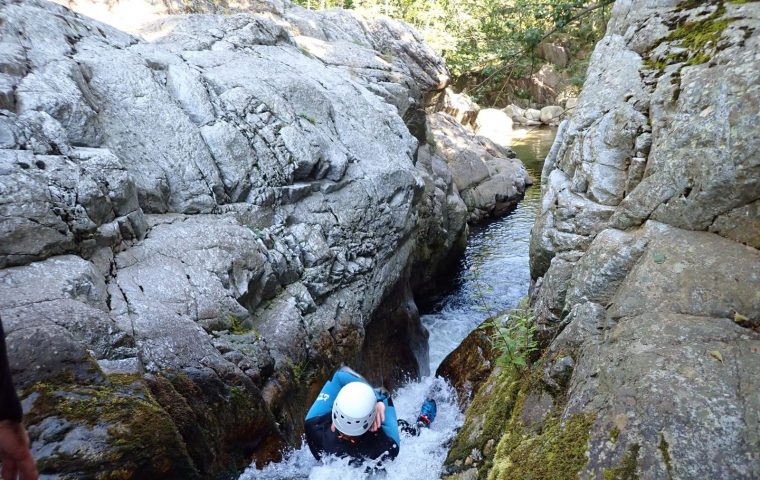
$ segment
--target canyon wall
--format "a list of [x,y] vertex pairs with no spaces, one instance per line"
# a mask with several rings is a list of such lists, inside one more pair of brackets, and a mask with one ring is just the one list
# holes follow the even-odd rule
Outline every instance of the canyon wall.
[[544,351],[528,370],[515,367],[496,368],[475,397],[447,461],[452,478],[568,478],[641,479],[716,478],[751,479],[760,477],[760,218],[760,133],[757,114],[760,103],[760,5],[756,2],[617,0],[606,35],[596,46],[575,113],[562,124],[544,167],[542,179],[543,204],[531,237],[532,306]]

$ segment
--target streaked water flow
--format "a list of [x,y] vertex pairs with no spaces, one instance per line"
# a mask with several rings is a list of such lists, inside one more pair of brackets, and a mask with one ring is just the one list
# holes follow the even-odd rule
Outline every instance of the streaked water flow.
[[519,140],[514,141],[512,146],[535,180],[535,184],[527,190],[524,199],[511,214],[489,224],[472,229],[453,290],[435,302],[432,311],[422,316],[423,323],[430,332],[430,350],[431,372],[435,370],[442,360],[478,325],[488,316],[515,306],[527,294],[530,281],[528,258],[530,231],[540,206],[540,175],[544,158],[551,146],[556,130],[541,129],[532,131]]
[[[530,231],[540,204],[540,174],[544,158],[552,143],[556,131],[540,129],[532,131],[518,140],[513,141],[513,148],[535,179],[535,185],[526,192],[525,198],[511,214],[490,224],[473,229],[457,276],[451,289],[440,298],[431,300],[432,310],[422,315],[422,321],[430,332],[430,371],[434,372],[442,360],[476,327],[490,314],[515,306],[527,293],[529,284],[528,249]],[[422,480],[439,478],[442,465],[447,453],[447,445],[463,421],[463,416],[457,406],[455,394],[448,384],[439,379],[426,377],[405,385],[394,394],[394,401],[399,419],[416,419],[422,401],[430,391],[435,391],[439,412],[430,429],[423,431],[419,437],[402,437],[399,457],[386,465],[386,478],[404,480]],[[301,479],[323,480],[368,478],[363,469],[352,468],[345,459],[329,458],[323,462],[317,462],[312,456],[307,446],[303,443],[299,448],[286,452],[284,460],[259,470],[252,466],[243,473],[239,480],[278,480]]]

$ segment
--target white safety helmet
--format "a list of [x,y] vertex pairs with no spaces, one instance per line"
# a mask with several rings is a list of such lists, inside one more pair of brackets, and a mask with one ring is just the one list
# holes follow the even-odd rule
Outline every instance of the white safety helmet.
[[374,391],[368,384],[361,382],[352,382],[345,385],[339,392],[334,402],[332,410],[332,419],[335,426],[342,434],[353,436],[359,436],[366,432],[375,420],[376,412],[376,399]]

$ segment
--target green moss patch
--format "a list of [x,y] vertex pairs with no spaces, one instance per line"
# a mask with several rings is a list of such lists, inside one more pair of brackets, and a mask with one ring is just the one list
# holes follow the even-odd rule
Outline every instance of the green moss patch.
[[[681,63],[692,66],[702,64],[710,61],[718,49],[718,43],[724,31],[733,20],[729,18],[723,18],[726,12],[725,5],[721,1],[715,11],[704,19],[688,22],[683,20],[675,26],[669,35],[656,44],[650,51],[650,56],[643,61],[648,68],[662,71],[669,65]],[[651,59],[651,52],[663,42],[670,42],[673,47],[685,49],[684,51],[671,53],[662,58],[656,59]],[[677,5],[679,9],[690,9],[702,5],[704,2],[695,2],[688,0]]]
[[673,478],[672,471],[672,464],[670,455],[669,450],[669,446],[662,433],[660,436],[660,442],[658,447],[662,455],[664,463],[665,463],[668,474],[668,478],[671,479]]
[[453,443],[446,463],[450,465],[465,459],[475,447],[482,451],[488,440],[495,440],[497,445],[492,456],[485,455],[482,461],[477,465],[479,478],[493,480],[521,479],[528,480],[550,480],[575,479],[588,460],[586,454],[591,427],[595,419],[593,414],[579,413],[562,420],[561,413],[564,408],[566,392],[555,392],[553,408],[540,425],[527,427],[523,424],[522,415],[525,403],[529,397],[543,394],[544,388],[541,382],[545,359],[526,369],[513,368],[495,371],[478,392],[468,410],[465,424]]
[[156,478],[172,473],[190,479],[198,477],[175,427],[165,412],[156,402],[138,376],[130,375],[111,375],[102,384],[80,385],[50,380],[33,385],[24,392],[24,397],[33,396],[33,405],[25,420],[28,425],[35,425],[50,417],[61,418],[69,426],[61,431],[57,440],[63,440],[71,429],[83,427],[93,431],[105,432],[107,443],[88,449],[86,455],[64,455],[55,453],[38,461],[41,473],[92,475],[86,478],[109,479]]
[[638,480],[639,478],[637,472],[638,462],[638,458],[640,447],[638,444],[633,444],[630,448],[628,454],[623,459],[620,465],[617,467],[605,469],[603,475],[604,480]]
[[715,12],[703,20],[692,22],[686,22],[670,33],[665,40],[675,42],[677,46],[688,49],[688,51],[675,56],[673,60],[684,60],[689,65],[695,65],[707,62],[712,58],[718,42],[725,28],[732,22],[728,19],[722,18],[726,9],[721,5]]
[[496,369],[477,393],[467,411],[467,420],[452,444],[446,463],[452,463],[458,460],[464,460],[474,448],[482,450],[485,444],[491,439],[498,441],[510,420],[522,383],[526,379],[514,368]]
[[508,480],[513,479],[536,480],[573,480],[577,478],[577,474],[587,462],[586,452],[590,434],[590,430],[595,418],[593,415],[580,413],[572,416],[563,422],[558,418],[551,418],[546,421],[540,433],[536,435],[526,434],[520,426],[518,421],[513,421],[511,428],[502,437],[497,447],[492,469],[488,477],[489,480]]

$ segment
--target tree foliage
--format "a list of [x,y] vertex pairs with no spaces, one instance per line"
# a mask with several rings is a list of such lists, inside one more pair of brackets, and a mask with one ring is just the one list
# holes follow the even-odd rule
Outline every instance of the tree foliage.
[[382,14],[403,20],[415,26],[431,46],[444,56],[455,77],[466,75],[481,79],[479,87],[488,87],[528,73],[536,64],[536,48],[541,42],[559,34],[578,45],[593,44],[603,34],[612,0],[295,0],[307,8],[319,9],[337,7],[357,9],[372,16]]

